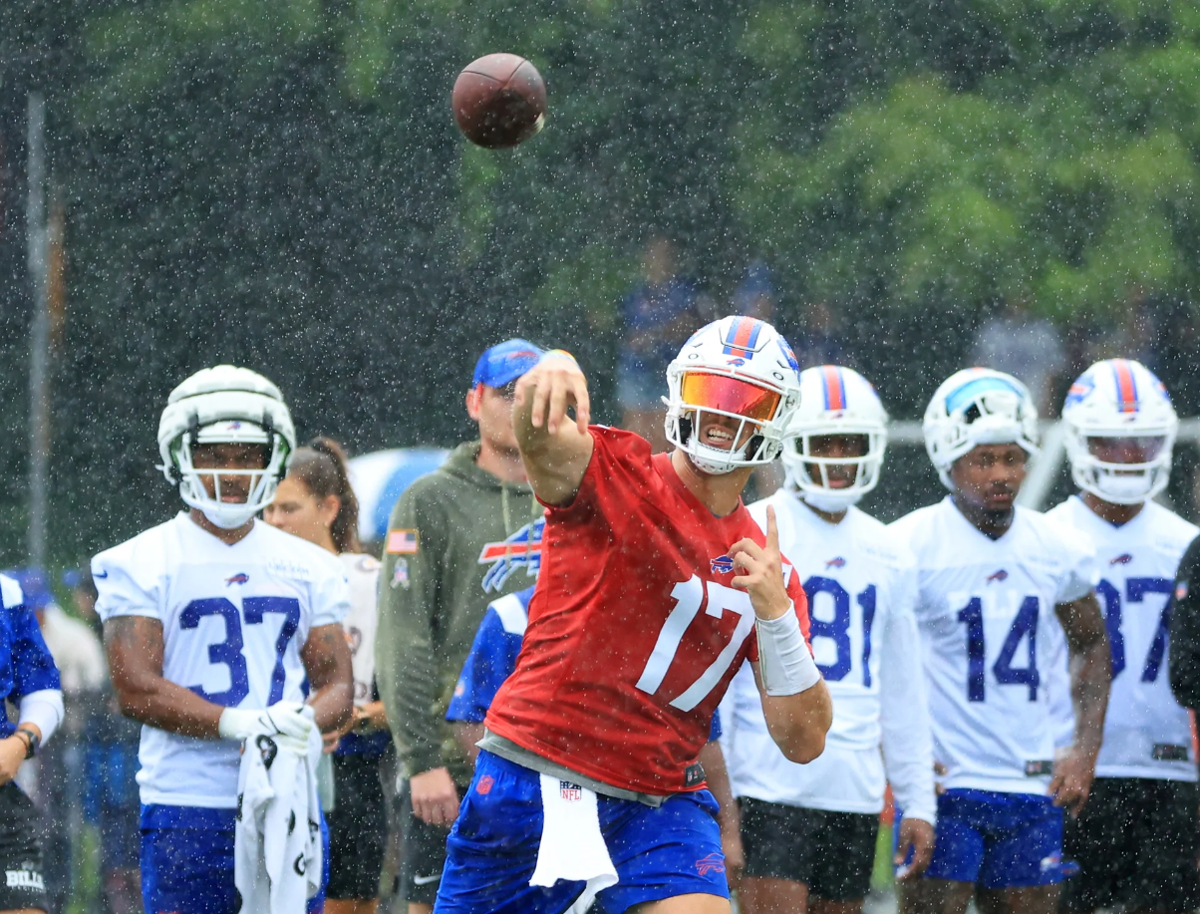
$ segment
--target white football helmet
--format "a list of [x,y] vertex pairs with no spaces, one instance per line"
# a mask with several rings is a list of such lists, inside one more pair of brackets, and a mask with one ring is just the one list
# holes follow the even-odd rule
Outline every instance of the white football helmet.
[[[1165,488],[1169,480],[1173,446],[1178,428],[1178,418],[1164,386],[1154,374],[1138,362],[1124,359],[1111,359],[1094,363],[1069,388],[1062,413],[1068,431],[1066,442],[1074,480],[1080,488],[1108,502],[1118,504],[1139,504],[1151,499]],[[1134,463],[1105,461],[1093,452],[1101,443],[1090,439],[1124,439],[1125,448],[1133,448]]]
[[[821,511],[839,513],[856,503],[877,485],[886,447],[888,416],[874,387],[853,369],[827,365],[807,369],[800,373],[800,404],[787,426],[781,459],[785,467],[787,484],[800,492],[804,501]],[[814,436],[862,435],[867,441],[866,453],[860,457],[818,457],[812,455],[811,440]],[[857,467],[853,482],[845,488],[830,488],[827,468],[832,465]],[[819,470],[819,482],[813,479],[813,467]]]
[[1037,411],[1026,385],[1010,375],[991,369],[976,367],[956,372],[937,389],[924,415],[923,430],[927,452],[945,486],[954,489],[949,470],[955,461],[978,445],[1016,443],[1031,455],[1038,453]]
[[[663,399],[668,408],[665,422],[666,440],[686,454],[699,469],[714,476],[728,473],[737,468],[770,463],[781,452],[784,430],[800,399],[798,363],[788,343],[771,325],[750,317],[730,316],[706,325],[690,338],[667,368],[669,397]],[[735,430],[713,430],[712,434],[729,440],[727,448],[698,440],[704,414],[727,417],[739,421]],[[746,432],[751,435],[742,447],[735,447]]]
[[[277,386],[252,370],[228,365],[219,365],[194,374],[172,390],[160,422],[158,437],[162,471],[170,482],[178,484],[181,498],[191,507],[198,508],[215,525],[227,530],[239,528],[272,502],[278,484],[286,472],[286,463],[296,443],[292,418]],[[196,470],[192,463],[192,448],[201,443],[228,443],[261,444],[269,448],[265,469],[237,470]],[[245,503],[224,503],[220,497],[220,476],[251,476],[250,490]],[[206,474],[215,477],[216,499],[209,496],[200,477]]]

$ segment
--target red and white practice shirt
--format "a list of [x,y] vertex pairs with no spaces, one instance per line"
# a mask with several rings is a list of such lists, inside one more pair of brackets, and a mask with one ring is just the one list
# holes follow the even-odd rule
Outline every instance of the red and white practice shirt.
[[[608,785],[645,794],[666,795],[704,786],[687,782],[687,772],[710,734],[710,718],[744,659],[756,660],[755,615],[747,592],[732,588],[733,569],[728,547],[746,536],[765,545],[765,536],[742,503],[728,516],[717,518],[682,484],[667,455],[652,456],[648,442],[633,433],[593,426],[594,451],[576,497],[567,507],[548,507],[540,573],[516,670],[499,689],[485,722],[490,731],[554,763]],[[804,590],[785,558],[784,579],[807,640],[810,626]]]

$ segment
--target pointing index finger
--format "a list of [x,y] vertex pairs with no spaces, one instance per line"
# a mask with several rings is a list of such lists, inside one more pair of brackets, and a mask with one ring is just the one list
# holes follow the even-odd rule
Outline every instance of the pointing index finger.
[[779,545],[778,530],[775,513],[773,506],[768,506],[767,511],[767,520],[766,543],[767,549],[774,553],[779,553]]

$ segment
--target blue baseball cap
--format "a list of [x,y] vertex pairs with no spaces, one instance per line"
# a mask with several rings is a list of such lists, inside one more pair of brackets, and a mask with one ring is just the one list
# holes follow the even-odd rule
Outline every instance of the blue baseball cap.
[[5,569],[2,573],[16,580],[22,590],[26,607],[33,610],[41,609],[55,602],[45,572],[35,567]]
[[544,353],[542,349],[526,340],[517,338],[508,340],[489,348],[480,357],[474,369],[472,387],[482,384],[495,388],[504,387],[530,370],[540,359]]

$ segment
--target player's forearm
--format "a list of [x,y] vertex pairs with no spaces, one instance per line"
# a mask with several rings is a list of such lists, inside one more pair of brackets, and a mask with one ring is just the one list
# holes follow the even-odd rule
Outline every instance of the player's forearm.
[[210,739],[219,739],[218,724],[224,707],[205,700],[187,688],[159,677],[146,677],[131,682],[127,676],[119,683],[114,675],[114,686],[122,713],[140,723],[180,735]]
[[301,651],[301,656],[312,690],[308,703],[313,709],[315,723],[322,733],[339,730],[349,721],[353,713],[352,659],[341,626],[336,623],[315,627]]
[[1094,759],[1099,753],[1102,739],[1111,678],[1111,662],[1110,649],[1106,640],[1099,640],[1072,654],[1070,662],[1072,696],[1076,720],[1075,739],[1075,749]]
[[832,704],[825,682],[821,680],[805,691],[794,695],[776,696],[762,695],[763,709],[769,732],[773,740],[788,759],[801,764],[813,761],[823,752],[827,733],[832,722]]
[[718,742],[710,741],[700,750],[699,759],[704,769],[708,788],[718,803],[718,821],[722,831],[737,833],[740,826],[740,817],[736,801],[733,795],[723,753]]

